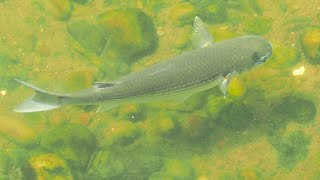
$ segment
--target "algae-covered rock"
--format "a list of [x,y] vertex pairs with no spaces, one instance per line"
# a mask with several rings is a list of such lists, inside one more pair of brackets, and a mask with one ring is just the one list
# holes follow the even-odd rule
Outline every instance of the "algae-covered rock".
[[72,1],[82,5],[85,5],[92,1],[93,0],[72,0]]
[[241,130],[245,130],[252,126],[253,118],[252,112],[250,110],[246,105],[241,102],[234,101],[222,107],[215,118],[215,123],[220,126],[230,130],[236,130],[240,131]]
[[281,45],[273,45],[273,51],[272,55],[268,61],[267,60],[266,66],[272,67],[273,68],[282,69],[286,68],[291,67],[298,63],[301,57],[301,53],[295,48],[292,48]]
[[308,151],[308,146],[310,143],[310,137],[308,137],[301,131],[296,131],[294,132],[275,141],[277,142],[271,142],[276,149],[278,150],[279,154],[279,161],[280,165],[289,169],[291,169],[295,166],[301,161],[306,158],[309,152]]
[[228,15],[225,1],[221,0],[214,0],[216,1],[208,0],[204,0],[200,1],[196,0],[190,0],[190,1],[196,8],[196,15],[200,17],[204,22],[209,23],[216,23],[214,24],[225,22],[226,18],[227,20]]
[[101,55],[107,42],[104,35],[100,29],[95,25],[83,20],[79,20],[81,21],[76,21],[69,24],[68,23],[67,29],[70,35],[77,41],[85,48],[96,53],[97,55]]
[[55,128],[45,133],[42,137],[40,142],[40,146],[56,153],[68,161],[72,167],[81,168],[86,166],[91,155],[96,146],[96,142],[93,133],[88,130],[85,126],[74,124],[65,124],[67,125],[62,125]]
[[194,22],[194,18],[196,15],[196,10],[194,6],[190,3],[184,2],[185,3],[178,4],[173,7],[170,12],[170,17],[174,24],[174,25],[178,26],[182,26],[186,24],[192,24],[193,20]]
[[134,62],[135,60],[151,53],[156,49],[158,42],[156,31],[151,18],[143,12],[137,9],[127,9],[125,10],[113,10],[100,15],[97,19],[99,26],[103,32],[110,43],[106,49],[104,55],[110,58],[125,60],[127,62]]
[[137,104],[130,103],[123,105],[119,110],[118,115],[121,119],[128,120],[132,121],[133,122],[141,121],[145,119],[146,115],[146,107],[144,105],[140,104]]
[[174,134],[178,131],[178,124],[176,118],[176,117],[169,113],[164,112],[161,112],[157,113],[152,113],[149,118],[151,119],[152,126],[151,126],[153,130],[163,136],[170,136]]
[[253,169],[244,169],[240,171],[237,178],[235,179],[244,180],[258,180],[263,179],[261,173]]
[[45,8],[45,10],[49,13],[55,18],[62,21],[65,20],[69,19],[72,13],[72,2],[69,0],[46,0],[48,1],[43,1]]
[[161,179],[176,179],[191,180],[195,179],[195,173],[193,169],[189,164],[188,162],[176,159],[167,159],[164,166],[161,170],[160,172],[155,173],[150,176],[150,179],[154,180]]
[[301,37],[301,42],[303,49],[304,53],[308,58],[309,62],[313,64],[320,64],[320,29],[308,29],[310,30],[306,30]]
[[181,128],[183,133],[188,139],[198,141],[206,137],[209,133],[210,129],[208,120],[200,115],[194,114],[192,114],[186,118],[181,124]]
[[255,35],[263,35],[269,32],[272,27],[273,19],[272,19],[265,17],[257,17],[253,19],[248,18],[248,19],[245,24],[245,28],[244,26],[246,32]]
[[278,119],[278,121],[282,121],[284,122],[291,121],[299,123],[308,123],[314,120],[316,115],[316,106],[313,102],[302,97],[296,96],[285,96],[287,97],[283,97],[279,103],[274,105],[271,112],[272,116],[272,118]]
[[70,170],[65,161],[55,154],[50,153],[48,154],[44,154],[33,157],[29,160],[29,163],[31,167],[34,171],[36,176],[36,179],[41,179],[39,180],[46,179],[59,179],[72,180],[73,178],[71,174]]
[[27,146],[33,145],[35,142],[36,138],[36,134],[35,130],[31,127],[24,121],[15,117],[11,116],[8,116],[0,115],[0,124],[1,122],[0,131],[0,135],[8,139],[12,142],[18,145]]
[[128,179],[133,180],[147,179],[151,174],[159,170],[162,165],[162,159],[158,157],[158,155],[149,151],[139,150],[141,149],[135,149],[134,151],[126,152],[127,151],[114,152],[100,151],[96,153],[88,171],[88,179],[111,179],[124,180]]
[[233,77],[231,81],[228,88],[228,94],[235,97],[240,97],[244,95],[246,91],[246,88],[242,81],[238,78],[237,77]]
[[94,71],[95,70],[87,68],[89,69],[85,69],[68,73],[64,76],[65,78],[63,83],[63,87],[67,89],[68,89],[69,92],[73,92],[75,91],[84,89],[92,86],[93,82],[94,75]]
[[13,77],[15,74],[16,73],[14,68],[18,63],[19,65],[19,60],[17,59],[12,58],[5,54],[0,53],[0,65],[1,63],[0,70],[0,79],[1,79],[0,83],[0,87],[4,89],[9,90],[16,88],[18,85],[19,84],[14,81],[13,82]]
[[99,138],[98,138],[100,142],[99,142],[101,146],[107,146],[118,145],[122,147],[124,146],[128,146],[135,143],[136,140],[141,136],[141,132],[139,130],[135,125],[135,124],[129,121],[120,121],[118,122],[112,122],[108,124],[108,127],[103,130]]

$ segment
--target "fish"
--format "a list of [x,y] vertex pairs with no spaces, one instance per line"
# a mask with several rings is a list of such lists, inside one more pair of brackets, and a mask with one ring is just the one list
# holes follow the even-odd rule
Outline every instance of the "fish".
[[36,93],[14,109],[14,111],[22,113],[44,111],[58,108],[65,105],[98,105],[97,112],[102,112],[116,107],[125,103],[141,103],[158,101],[163,100],[172,100],[178,103],[182,103],[192,95],[199,92],[218,86],[225,98],[228,94],[228,87],[232,78],[238,74],[246,72],[265,63],[272,53],[272,44],[264,38],[257,36],[241,36],[219,42],[215,42],[206,25],[197,15],[195,18],[191,41],[194,48],[190,51],[184,52],[180,54],[162,61],[160,63],[152,65],[140,71],[134,72],[122,77],[117,80],[108,82],[95,82],[91,88],[86,89],[71,93],[65,94],[54,93],[46,91],[26,82],[16,79],[17,82],[34,90]]

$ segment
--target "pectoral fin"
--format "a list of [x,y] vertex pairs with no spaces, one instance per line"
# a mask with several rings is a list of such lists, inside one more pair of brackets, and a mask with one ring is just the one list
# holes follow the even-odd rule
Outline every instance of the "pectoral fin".
[[232,72],[228,74],[224,77],[224,78],[219,87],[220,87],[221,92],[225,95],[224,96],[225,99],[228,93],[228,88],[234,73]]
[[196,16],[195,18],[193,30],[192,37],[192,43],[195,49],[196,48],[201,48],[214,44],[214,43],[213,39],[206,26],[200,18]]

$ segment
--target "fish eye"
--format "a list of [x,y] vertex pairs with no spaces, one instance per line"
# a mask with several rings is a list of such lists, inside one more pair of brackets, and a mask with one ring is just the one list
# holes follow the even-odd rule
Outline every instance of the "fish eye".
[[263,56],[260,60],[261,62],[265,62],[267,60],[268,56]]

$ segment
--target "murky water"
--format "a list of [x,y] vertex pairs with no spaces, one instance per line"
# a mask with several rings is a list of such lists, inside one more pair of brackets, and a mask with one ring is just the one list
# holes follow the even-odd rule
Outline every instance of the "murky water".
[[[138,179],[196,179],[200,180],[225,179],[320,179],[320,130],[319,119],[320,67],[320,2],[316,0],[303,1],[297,0],[264,1],[260,0],[206,0],[202,1],[192,0],[157,1],[141,0],[50,0],[46,1],[34,0],[27,1],[7,0],[0,0],[0,179]],[[22,114],[11,111],[22,101],[33,94],[32,90],[17,83],[12,78],[21,79],[49,91],[60,93],[71,92],[90,87],[95,81],[110,81],[132,72],[137,71],[170,57],[192,49],[191,38],[194,16],[199,16],[207,25],[216,42],[243,35],[259,35],[273,43],[273,55],[263,66],[233,78],[229,88],[229,97],[225,99],[217,87],[197,94],[180,104],[168,101],[142,104],[125,104],[106,112],[96,113],[96,106],[68,106],[50,111]]]

